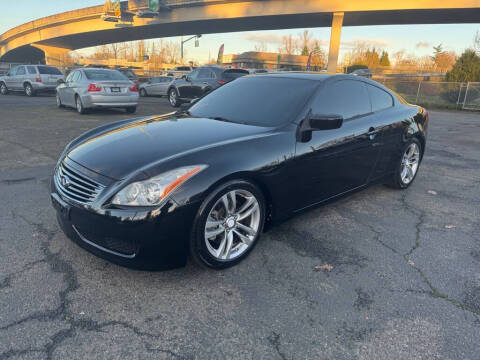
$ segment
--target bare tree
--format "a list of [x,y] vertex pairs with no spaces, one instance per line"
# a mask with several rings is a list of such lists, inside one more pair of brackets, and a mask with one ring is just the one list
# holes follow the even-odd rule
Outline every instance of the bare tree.
[[294,38],[291,34],[287,36],[283,36],[282,39],[282,45],[279,49],[279,53],[282,54],[292,55],[293,54],[297,51],[298,47],[298,39]]
[[311,49],[312,35],[308,29],[306,29],[301,33],[299,35],[299,40],[301,48],[301,54],[305,56],[309,55]]
[[259,41],[255,46],[254,48],[256,52],[268,52],[268,46],[266,42],[264,41]]

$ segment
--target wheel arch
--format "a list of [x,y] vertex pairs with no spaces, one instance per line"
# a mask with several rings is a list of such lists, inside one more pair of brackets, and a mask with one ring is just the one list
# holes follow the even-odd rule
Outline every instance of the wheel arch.
[[274,201],[272,194],[267,184],[258,176],[254,173],[246,171],[229,174],[219,179],[210,186],[205,192],[205,199],[210,194],[217,188],[228,182],[233,181],[246,181],[251,183],[258,187],[262,193],[265,199],[265,206],[266,210],[265,217],[265,224],[270,223],[273,219],[275,214]]

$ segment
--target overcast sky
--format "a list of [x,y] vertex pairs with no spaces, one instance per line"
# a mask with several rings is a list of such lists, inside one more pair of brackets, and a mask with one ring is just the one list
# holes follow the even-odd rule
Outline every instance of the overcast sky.
[[[342,33],[342,43],[341,48],[343,52],[348,51],[354,41],[367,41],[378,48],[387,50],[391,53],[401,50],[419,55],[424,55],[432,53],[432,46],[442,43],[445,49],[454,51],[459,54],[467,48],[472,46],[475,32],[480,29],[480,19],[478,24],[441,25],[379,26],[345,27]],[[259,41],[265,41],[269,51],[275,52],[280,45],[281,37],[290,34],[297,36],[303,29],[294,29],[290,30],[263,31],[204,35],[200,41],[200,47],[195,49],[193,41],[185,45],[188,60],[195,59],[201,62],[208,60],[209,54],[215,57],[221,44],[225,43],[225,54],[236,53],[252,50]],[[21,0],[14,2],[7,0],[0,0],[0,34],[13,27],[38,18],[77,8],[103,4],[103,0]],[[327,50],[330,33],[330,28],[315,28],[310,29],[316,39],[320,40]],[[87,50],[77,52],[87,54],[91,52]],[[178,37],[170,40],[179,41]]]

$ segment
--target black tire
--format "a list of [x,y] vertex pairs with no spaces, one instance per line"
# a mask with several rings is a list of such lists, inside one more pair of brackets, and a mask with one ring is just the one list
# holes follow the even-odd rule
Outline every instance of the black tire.
[[[386,185],[392,188],[399,189],[405,189],[409,187],[413,182],[417,176],[423,152],[423,148],[421,142],[416,138],[412,138],[404,145],[399,153],[399,157],[396,164],[395,171],[391,179]],[[403,159],[406,152],[412,144],[416,144],[419,150],[418,166],[414,174],[412,179],[407,182],[407,183],[403,181],[401,174],[403,169]]]
[[82,115],[85,114],[86,114],[86,109],[85,109],[81,100],[80,96],[76,95],[75,98],[75,106],[78,113]]
[[[223,184],[218,187],[209,194],[200,207],[194,220],[189,246],[191,256],[197,264],[215,269],[224,269],[235,265],[247,257],[256,245],[263,230],[265,219],[266,204],[264,195],[260,189],[254,184],[248,181],[242,180],[234,180]],[[245,190],[255,197],[259,206],[259,225],[258,230],[251,243],[245,251],[238,256],[230,260],[220,260],[212,255],[208,250],[205,239],[206,222],[210,212],[220,198],[233,190]]]
[[168,96],[169,102],[172,107],[179,107],[181,103],[180,102],[178,99],[178,95],[176,90],[175,88],[171,88],[168,92]]
[[147,90],[143,88],[141,89],[140,90],[139,95],[142,97],[147,97],[148,95],[147,91],[145,91]]
[[132,114],[136,112],[137,108],[137,106],[130,106],[132,107],[128,107],[125,109],[128,114]]
[[8,89],[5,83],[3,82],[1,82],[0,85],[0,94],[3,95],[7,95],[8,93]]
[[58,108],[64,108],[64,105],[62,103],[59,95],[57,91],[56,96],[56,104]]
[[25,95],[31,97],[35,96],[35,92],[31,84],[28,83],[24,85],[24,89]]

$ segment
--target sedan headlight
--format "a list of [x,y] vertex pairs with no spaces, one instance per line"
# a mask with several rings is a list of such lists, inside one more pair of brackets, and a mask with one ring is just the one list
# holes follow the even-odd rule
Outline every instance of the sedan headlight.
[[136,182],[130,184],[118,192],[113,198],[112,203],[116,205],[135,206],[152,206],[157,205],[173,190],[188,179],[206,168],[206,165],[196,165],[194,166],[188,166],[169,171],[144,181]]

